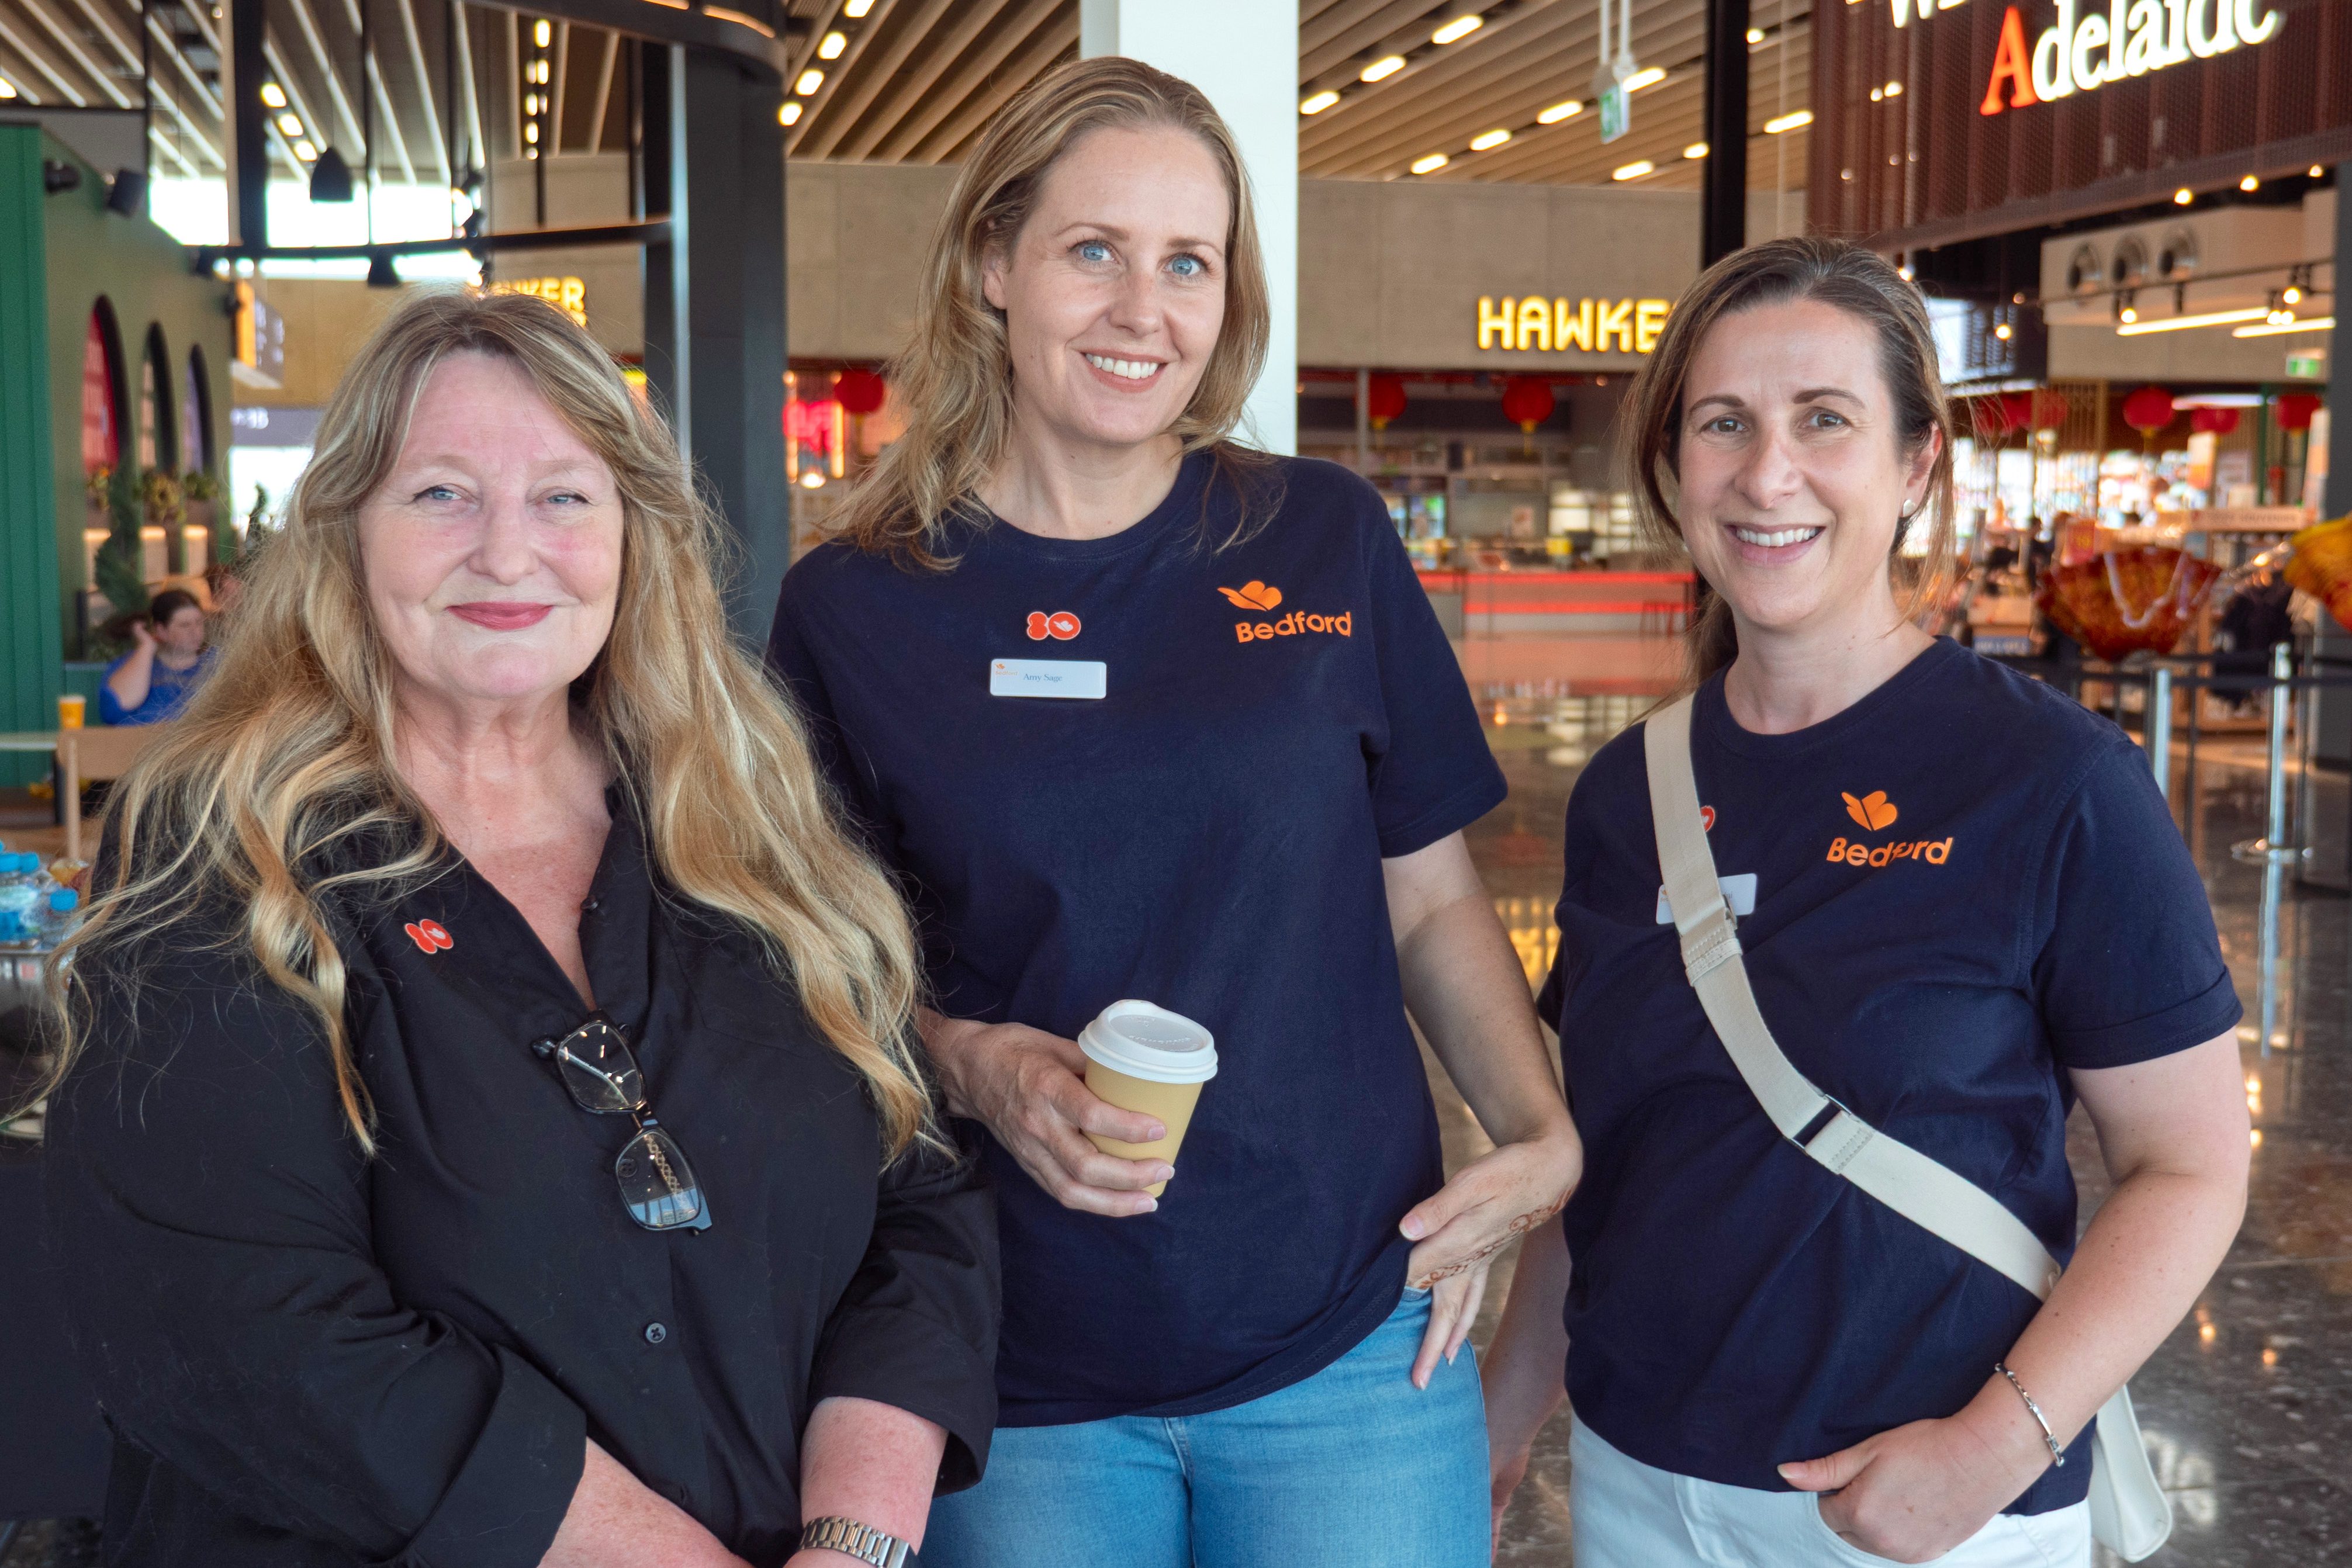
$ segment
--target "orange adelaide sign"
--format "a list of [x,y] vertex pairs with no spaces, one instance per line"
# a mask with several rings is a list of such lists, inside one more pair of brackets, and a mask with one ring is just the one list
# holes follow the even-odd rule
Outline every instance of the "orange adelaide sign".
[[[1987,116],[2097,89],[2104,85],[2266,42],[2279,32],[2284,20],[2266,0],[2113,0],[2104,8],[2095,1],[2058,0],[2054,23],[2042,31],[2028,48],[2021,9],[2013,4],[2005,10],[1980,113]],[[1895,0],[1896,26],[1906,22],[1906,0]]]

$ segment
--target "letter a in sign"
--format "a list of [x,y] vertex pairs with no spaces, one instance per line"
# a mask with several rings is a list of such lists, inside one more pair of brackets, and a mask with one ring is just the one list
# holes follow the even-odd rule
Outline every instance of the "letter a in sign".
[[2008,7],[2002,21],[1987,92],[1979,111],[1987,117],[2000,113],[2004,107],[2000,94],[2004,78],[2011,83],[2011,96],[2007,107],[2028,107],[2039,102],[2032,79],[2031,57],[2024,40],[2022,18],[2016,5]]

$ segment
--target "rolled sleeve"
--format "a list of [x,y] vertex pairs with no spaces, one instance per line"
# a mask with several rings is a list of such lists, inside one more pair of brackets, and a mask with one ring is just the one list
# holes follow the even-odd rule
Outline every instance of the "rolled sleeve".
[[[77,1347],[122,1437],[194,1484],[165,1490],[184,1502],[198,1493],[257,1523],[371,1560],[438,1568],[530,1568],[544,1556],[576,1489],[584,1458],[585,1416],[544,1375],[517,1355],[400,1303],[373,1252],[366,1158],[344,1121],[324,1040],[309,1012],[217,948],[138,956],[134,966],[90,954],[80,967],[89,1045],[54,1103],[47,1159],[51,1244],[61,1259]],[[108,977],[137,970],[136,993]]]
[[886,1404],[935,1422],[950,1435],[938,1485],[942,1493],[973,1485],[983,1471],[997,1406],[994,1374],[1001,1286],[994,1202],[971,1161],[917,1152],[905,1155],[884,1175],[871,1240],[862,1264],[825,1326],[814,1358],[810,1398],[856,1397]]

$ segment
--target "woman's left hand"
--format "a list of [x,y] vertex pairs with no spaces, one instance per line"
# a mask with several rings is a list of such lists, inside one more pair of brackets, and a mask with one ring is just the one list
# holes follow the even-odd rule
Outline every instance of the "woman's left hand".
[[1409,1211],[1399,1226],[1402,1235],[1416,1242],[1408,1260],[1407,1284],[1432,1291],[1433,1310],[1411,1375],[1416,1387],[1426,1387],[1441,1357],[1450,1364],[1466,1340],[1481,1303],[1493,1256],[1507,1244],[1559,1214],[1581,1175],[1581,1145],[1570,1129],[1501,1146],[1464,1166],[1441,1190]]
[[2049,1456],[2037,1435],[2028,1448],[2013,1428],[1986,1432],[1964,1412],[1960,1416],[1917,1421],[1888,1430],[1825,1458],[1780,1466],[1780,1476],[1799,1490],[1821,1494],[1818,1507],[1826,1528],[1862,1551],[1899,1563],[1926,1563],[1940,1557],[1973,1536],[2023,1491],[2049,1464]]

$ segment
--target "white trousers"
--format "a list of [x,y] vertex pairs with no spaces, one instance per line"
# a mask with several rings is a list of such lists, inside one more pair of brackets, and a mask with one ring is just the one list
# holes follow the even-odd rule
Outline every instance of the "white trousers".
[[[1889,1561],[1864,1552],[1834,1533],[1822,1520],[1815,1494],[1753,1490],[1680,1476],[1633,1460],[1608,1444],[1580,1421],[1571,1427],[1570,1510],[1575,1568],[1885,1568]],[[1934,1563],[1945,1568],[2088,1568],[2093,1559],[2088,1501],[2035,1516],[1997,1515],[1983,1530]]]

